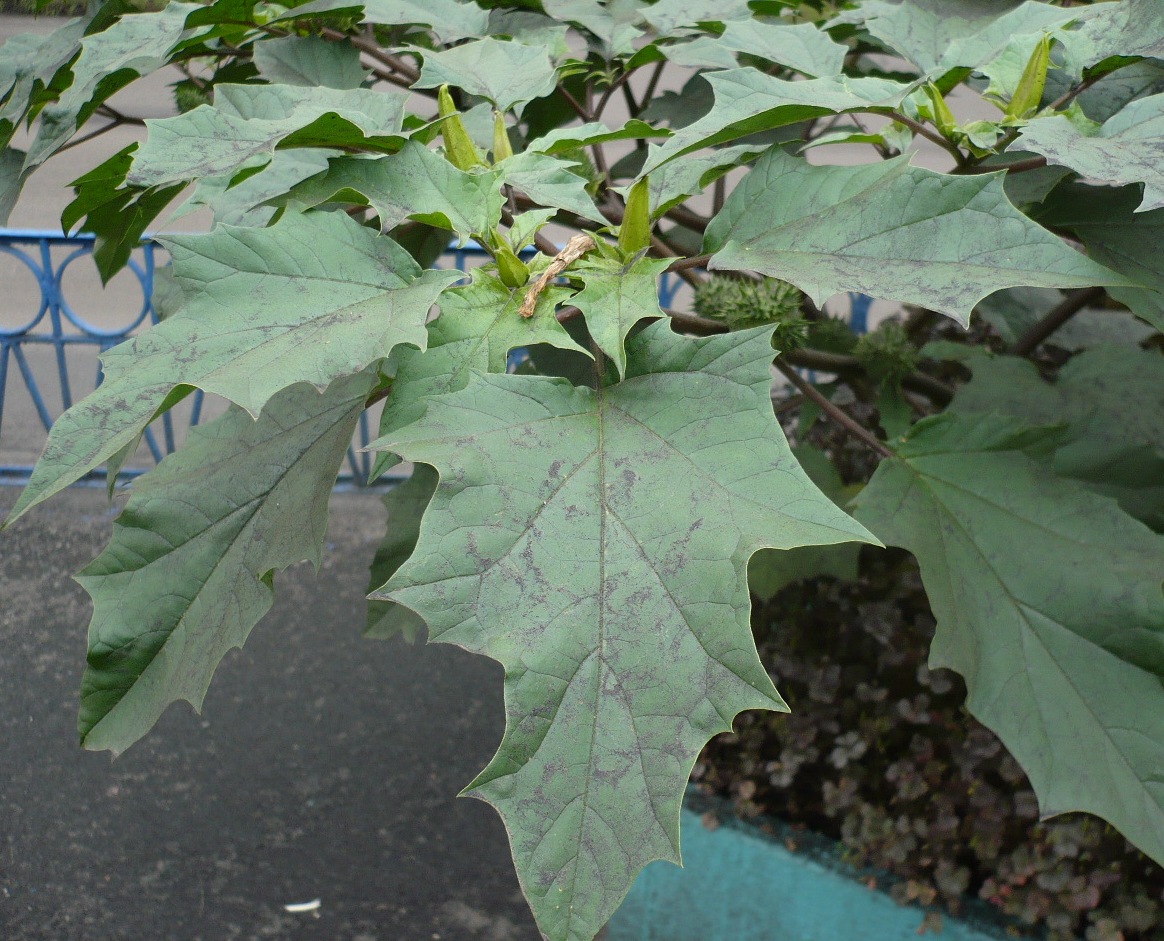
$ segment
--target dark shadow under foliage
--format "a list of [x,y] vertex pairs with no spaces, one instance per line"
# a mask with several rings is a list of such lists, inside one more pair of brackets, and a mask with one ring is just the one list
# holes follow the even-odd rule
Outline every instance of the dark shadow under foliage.
[[735,733],[712,740],[698,762],[692,779],[705,789],[731,795],[741,816],[773,815],[840,839],[855,864],[883,869],[901,879],[892,889],[895,898],[957,913],[966,895],[978,895],[1025,925],[1045,927],[1051,940],[1085,937],[1086,941],[1141,941],[1164,938],[1164,872],[1100,820],[1079,813],[1039,822],[1035,795],[1021,769],[996,737],[964,711],[965,686],[955,673],[925,666],[934,624],[913,558],[903,552],[865,549],[860,582],[845,584],[830,578],[809,579],[787,587],[768,604],[756,604],[753,625],[761,655],[793,711],[791,715],[746,712],[737,720]]

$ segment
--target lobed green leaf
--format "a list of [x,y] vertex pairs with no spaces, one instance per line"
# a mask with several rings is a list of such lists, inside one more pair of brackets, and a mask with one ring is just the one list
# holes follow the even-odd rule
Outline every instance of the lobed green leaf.
[[1133,286],[1113,286],[1109,292],[1113,298],[1127,305],[1131,311],[1164,333],[1164,259],[1158,249],[1164,238],[1164,209],[1137,211],[1142,200],[1140,187],[1133,186],[1115,190],[1085,186],[1081,184],[1064,184],[1053,191],[1038,219],[1046,225],[1065,228],[1075,233],[1083,242],[1094,259],[1126,277]]
[[596,205],[588,189],[589,180],[572,169],[578,164],[569,160],[529,150],[507,158],[495,166],[503,180],[542,206],[569,211],[584,219],[605,225],[607,221]]
[[446,84],[455,86],[470,94],[489,99],[501,112],[512,109],[520,115],[523,104],[553,94],[557,84],[557,76],[547,48],[531,46],[524,43],[498,40],[490,37],[469,42],[440,51],[420,51],[424,61],[419,79],[412,85],[416,88],[435,88]]
[[76,577],[94,601],[87,666],[82,682],[79,730],[84,747],[120,753],[148,732],[169,704],[183,698],[199,710],[215,669],[229,649],[243,645],[252,627],[272,605],[274,572],[306,558],[320,564],[326,529],[329,495],[377,372],[373,370],[337,381],[323,393],[308,385],[290,387],[271,399],[256,420],[238,407],[208,425],[192,429],[186,445],[134,484],[133,496],[115,523],[111,544]]
[[585,29],[597,39],[602,54],[607,60],[619,56],[631,56],[635,51],[635,41],[644,34],[642,23],[642,9],[647,5],[641,0],[619,0],[605,5],[595,0],[542,0],[542,6],[547,15],[560,22],[568,22]]
[[[833,545],[800,547],[789,549],[761,549],[751,557],[748,567],[748,585],[752,594],[766,601],[771,600],[782,588],[802,578],[828,576],[842,580],[852,581],[857,579],[860,545],[855,543],[841,543]],[[836,504],[843,509],[855,488],[846,487],[835,466],[823,452],[809,445],[799,445],[791,449],[793,455],[815,485]]]
[[1033,363],[1018,357],[995,357],[975,347],[947,349],[942,356],[961,359],[973,373],[973,380],[960,388],[947,410],[957,414],[999,414],[1021,419],[1033,424],[1063,424],[1064,432],[1051,456],[1056,474],[1084,482],[1091,489],[1117,499],[1125,511],[1156,530],[1164,530],[1164,358],[1159,353],[1126,346],[1100,345],[1074,356],[1061,368],[1054,384],[1044,381]]
[[1013,0],[881,0],[864,0],[856,11],[845,13],[836,19],[837,23],[859,23],[888,49],[903,56],[925,75],[938,77],[958,67],[976,68],[985,64],[1002,52],[1012,37],[1042,33],[1080,18],[1080,11],[1034,0],[1018,3]]
[[728,22],[752,19],[747,0],[658,0],[654,4],[643,7],[641,13],[643,21],[648,24],[658,36],[665,37],[682,29],[704,24],[721,26]]
[[1070,39],[1066,47],[1068,66],[1076,76],[1085,75],[1093,71],[1101,73],[1118,65],[1130,57],[1164,59],[1164,9],[1154,0],[1118,0],[1118,2],[1097,4],[1087,11],[1087,19]]
[[597,345],[614,363],[620,377],[625,375],[627,366],[625,342],[630,331],[644,319],[660,319],[666,316],[658,304],[658,278],[670,265],[670,259],[636,257],[625,263],[608,258],[588,257],[572,267],[571,274],[580,277],[585,287],[571,299],[571,303],[582,311],[590,334]]
[[887,543],[904,547],[917,556],[926,590],[938,622],[929,665],[957,670],[967,681],[969,711],[998,735],[1029,776],[1044,816],[1081,810],[1101,815],[1156,861],[1164,861],[1164,794],[1159,787],[1159,769],[1164,758],[1164,617],[1164,539],[1123,513],[1113,501],[1089,493],[1082,485],[1058,477],[1022,453],[1040,434],[1023,423],[1000,417],[942,415],[918,423],[898,450],[898,459],[884,461],[858,499],[858,517]]
[[704,76],[714,89],[714,104],[708,113],[684,127],[660,146],[652,147],[641,174],[648,174],[669,161],[698,149],[725,143],[759,132],[831,114],[879,108],[892,109],[905,97],[911,87],[877,77],[852,79],[842,76],[796,81],[776,79],[751,67],[708,74]]
[[408,141],[398,154],[382,158],[338,157],[331,159],[327,170],[294,186],[279,202],[316,206],[332,201],[366,203],[379,215],[382,229],[387,230],[411,219],[454,231],[463,245],[472,235],[490,232],[500,221],[504,198],[501,191],[501,171],[478,169],[471,171],[460,170],[437,153],[414,141]]
[[0,226],[5,224],[20,195],[24,179],[23,167],[25,156],[23,152],[11,147],[0,148]]
[[340,214],[289,215],[269,229],[221,227],[206,235],[170,236],[162,241],[173,257],[173,274],[186,300],[182,307],[151,330],[112,349],[102,357],[106,379],[96,391],[64,413],[54,425],[44,452],[8,521],[77,480],[135,439],[171,390],[186,384],[219,394],[256,416],[278,390],[305,381],[322,388],[385,357],[399,344],[425,347],[427,314],[442,290],[460,276],[457,272],[421,271],[399,246]]
[[[152,73],[166,64],[170,53],[187,35],[186,16],[198,7],[193,4],[170,2],[160,11],[125,15],[106,29],[86,36],[80,42],[80,53],[68,66],[71,79],[53,103],[45,105],[39,112],[40,121],[36,137],[29,147],[25,168],[37,166],[57,151],[92,113],[98,104],[141,75]],[[46,45],[56,53],[63,47],[51,39]],[[67,27],[64,41],[75,34],[75,27]]]
[[943,313],[966,325],[977,301],[1006,286],[1080,287],[1099,284],[1128,285],[1128,280],[1090,260],[1020,213],[1007,199],[998,175],[953,176],[911,166],[907,157],[856,167],[817,167],[772,148],[735,189],[707,230],[704,249],[715,252],[709,268],[753,270],[794,283],[820,304],[839,291],[856,291],[880,298],[921,305]]
[[[418,541],[422,517],[432,498],[438,482],[438,475],[434,469],[424,464],[417,464],[406,482],[390,490],[382,499],[387,512],[387,535],[378,549],[370,567],[369,593],[386,583],[412,554]],[[411,644],[424,628],[424,621],[410,609],[391,601],[369,599],[367,603],[367,625],[364,636],[378,640],[401,636]]]
[[368,75],[361,63],[358,50],[353,46],[315,36],[289,36],[270,39],[254,44],[253,61],[261,76],[272,84],[310,87],[319,86],[341,89],[356,89],[363,84]]
[[237,172],[259,157],[270,157],[278,146],[335,148],[354,147],[395,151],[405,142],[400,135],[406,98],[405,93],[286,85],[218,85],[213,106],[204,105],[176,117],[147,121],[148,138],[136,153],[126,180],[136,186],[154,186]]
[[497,806],[507,825],[520,879],[544,933],[555,941],[590,941],[621,901],[638,871],[653,858],[679,861],[679,810],[688,775],[700,747],[744,708],[785,708],[757,657],[748,624],[747,561],[756,549],[864,539],[868,536],[814,487],[792,457],[775,421],[769,399],[771,346],[768,328],[695,342],[672,334],[666,323],[656,323],[627,342],[627,380],[596,391],[553,379],[476,374],[463,392],[431,398],[425,416],[380,444],[437,468],[441,478],[415,552],[376,596],[403,603],[425,618],[431,638],[492,656],[506,667],[507,729],[498,753],[467,791]]
[[311,0],[311,2],[295,7],[289,12],[288,17],[298,18],[331,12],[352,10],[357,12],[363,23],[388,26],[422,26],[430,29],[442,42],[451,43],[464,39],[477,37],[488,31],[488,13],[475,3],[456,0]]
[[1092,134],[1085,133],[1065,116],[1057,115],[1038,119],[1025,126],[1015,145],[1044,156],[1052,163],[1068,167],[1090,181],[1115,185],[1144,183],[1143,199],[1136,211],[1141,212],[1164,207],[1164,93],[1130,102]]
[[[505,373],[508,355],[514,349],[543,344],[591,355],[574,341],[555,317],[555,307],[569,296],[569,288],[551,285],[538,297],[532,317],[522,317],[518,310],[532,285],[515,289],[504,285],[498,276],[484,268],[475,268],[470,285],[449,289],[440,298],[441,317],[428,325],[429,343],[424,353],[404,347],[393,355],[394,376],[392,391],[380,418],[380,438],[369,447],[380,447],[386,437],[406,428],[422,416],[431,397],[464,389],[474,371]],[[396,462],[395,456],[380,454],[373,476]],[[544,267],[544,259],[533,267]]]

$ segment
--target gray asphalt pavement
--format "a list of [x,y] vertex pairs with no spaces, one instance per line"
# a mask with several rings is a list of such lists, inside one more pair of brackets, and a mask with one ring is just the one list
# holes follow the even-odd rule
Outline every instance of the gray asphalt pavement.
[[[336,495],[327,557],[319,577],[305,564],[278,577],[279,601],[244,649],[226,656],[200,717],[184,703],[171,707],[151,736],[116,760],[78,747],[74,722],[89,613],[88,596],[68,577],[97,553],[109,536],[113,516],[101,489],[73,489],[0,535],[0,921],[0,941],[398,941],[524,941],[538,936],[518,888],[503,827],[491,807],[455,794],[487,763],[502,731],[501,669],[453,648],[367,641],[361,637],[368,564],[384,532],[384,510],[371,495]],[[71,198],[70,181],[142,134],[123,127],[52,160],[33,176],[9,221],[11,228],[59,229],[59,214]],[[104,292],[90,267],[73,265],[65,289],[80,313],[106,327],[141,304],[141,293],[131,275],[122,275]],[[0,463],[31,463],[45,436],[19,377],[11,374],[0,443]],[[39,287],[22,264],[0,253],[0,324],[23,324],[39,305]],[[173,112],[166,74],[119,94],[114,103],[126,114],[156,118]],[[34,369],[55,413],[59,401],[48,349],[29,353]],[[96,353],[85,349],[69,365],[77,395],[92,387]],[[53,28],[53,20],[0,16],[0,37]],[[209,220],[192,214],[168,228],[203,230]],[[0,486],[0,518],[14,502],[19,491]],[[314,911],[288,912],[285,906],[319,899]]]
[[[503,941],[531,941],[539,937],[517,888],[502,824],[487,804],[454,796],[490,758],[502,730],[501,670],[496,664],[449,647],[372,641],[360,637],[367,565],[382,534],[383,508],[368,494],[336,494],[325,562],[318,577],[304,564],[277,578],[279,601],[242,650],[227,655],[199,717],[184,703],[172,706],[152,734],[117,759],[79,749],[75,731],[76,699],[84,658],[88,597],[68,576],[100,550],[113,521],[103,490],[74,488],[0,536],[0,937],[4,941]],[[13,504],[17,490],[0,487],[0,514]],[[284,906],[319,899],[315,911],[291,913]]]

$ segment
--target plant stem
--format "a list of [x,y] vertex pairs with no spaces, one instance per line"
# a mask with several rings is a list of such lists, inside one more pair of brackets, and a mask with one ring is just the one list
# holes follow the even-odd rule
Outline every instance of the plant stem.
[[102,135],[122,125],[124,123],[115,119],[111,119],[109,123],[87,134],[72,139],[57,149],[56,153],[61,153],[74,147],[81,145]]
[[1047,157],[1037,156],[1016,161],[1009,164],[984,165],[980,164],[967,164],[952,172],[962,174],[980,174],[1005,170],[1006,172],[1020,173],[1044,167],[1048,164]]
[[342,41],[347,40],[354,47],[397,73],[410,84],[416,81],[420,76],[419,71],[405,61],[383,49],[378,43],[365,37],[349,35],[330,27],[322,27],[321,34],[324,38],[334,41]]
[[681,258],[672,263],[668,270],[672,272],[677,272],[688,269],[705,267],[711,256],[710,254],[702,254],[685,258]]
[[544,254],[552,258],[558,253],[558,247],[545,236],[539,232],[534,237],[534,243],[536,248]]
[[1072,293],[1020,336],[1010,351],[1013,356],[1028,356],[1044,341],[1054,333],[1078,312],[1089,304],[1103,297],[1105,290],[1101,287],[1093,287]]
[[377,403],[386,399],[389,395],[391,391],[391,383],[384,387],[371,393],[365,402],[365,409],[370,408]]
[[564,84],[559,83],[558,90],[578,116],[584,122],[590,122],[592,118],[589,112],[566,88]]
[[677,205],[666,212],[665,216],[675,222],[695,231],[704,232],[710,223],[709,219],[681,205]]
[[605,354],[601,348],[595,340],[591,337],[589,344],[594,364],[594,370],[597,389],[601,390],[605,379]]
[[1057,111],[1071,102],[1080,94],[1089,88],[1102,77],[1111,73],[1109,72],[1103,75],[1091,77],[1080,82],[1078,85],[1074,86],[1057,99],[1050,104],[1045,110]]
[[795,387],[808,398],[817,404],[828,418],[851,434],[872,450],[884,457],[893,457],[893,452],[859,423],[836,405],[803,378],[791,367],[777,358],[774,365],[789,381]]
[[[804,348],[783,352],[782,359],[793,366],[836,373],[843,376],[861,370],[860,361],[852,356]],[[902,378],[902,386],[914,392],[924,395],[937,405],[947,405],[953,398],[954,390],[940,380],[919,371],[913,371]],[[690,333],[703,336],[721,334],[729,331],[725,323],[692,313],[683,312],[668,308],[662,308],[663,312],[680,328]],[[564,322],[582,313],[577,307],[565,306],[558,312],[558,321]],[[551,244],[548,251],[540,249],[550,255],[557,251]]]
[[[600,119],[611,97],[618,89],[627,87],[626,84],[630,76],[633,72],[628,70],[623,72],[608,86],[600,97],[597,104],[592,112],[595,120]],[[633,102],[633,96],[630,101]]]
[[[783,354],[786,361],[795,366],[832,372],[845,376],[863,368],[859,360],[854,356],[804,348],[788,351]],[[924,395],[936,404],[944,405],[950,402],[954,395],[954,389],[937,379],[922,372],[914,370],[902,377],[902,387]]]
[[[403,77],[393,72],[380,68],[377,66],[362,62],[361,64],[372,72],[376,78],[407,90],[412,90],[411,83]],[[416,90],[423,94],[426,90]]]
[[[628,114],[633,118],[637,118],[641,111],[641,107],[635,99],[629,83],[623,82],[621,88],[628,110]],[[636,142],[636,144],[641,143],[646,144],[641,137]]]
[[697,314],[681,312],[668,308],[663,308],[664,312],[678,325],[692,333],[703,335],[714,335],[728,332],[727,325],[722,322],[703,317]]
[[870,111],[874,114],[880,114],[906,126],[916,133],[950,153],[958,165],[962,166],[966,161],[965,156],[957,146],[923,124],[907,116],[895,111],[884,112],[880,111]]
[[[663,234],[651,233],[651,245],[659,256],[683,258],[683,253],[674,247]],[[674,271],[674,273],[692,287],[697,288],[703,283],[704,279],[694,271],[689,268],[685,268]]]
[[103,104],[96,108],[97,112],[119,123],[138,126],[145,126],[145,119],[140,117],[124,115],[119,111],[107,104]]
[[799,393],[782,400],[775,408],[775,414],[780,417],[802,406],[806,399],[804,395]]
[[[601,175],[604,187],[608,190],[613,187],[613,181],[610,174],[609,164],[606,158],[604,149],[601,143],[593,143],[590,148],[596,170]],[[585,96],[584,101],[586,112],[590,116],[588,120],[597,121],[608,98],[605,94],[601,97],[597,106],[594,105],[592,85],[588,82],[585,87]]]

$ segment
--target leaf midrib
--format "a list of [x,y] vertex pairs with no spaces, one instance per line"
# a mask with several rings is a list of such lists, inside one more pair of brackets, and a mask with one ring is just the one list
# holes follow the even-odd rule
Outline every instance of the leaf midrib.
[[[228,557],[233,554],[254,518],[296,467],[310,455],[319,444],[340,423],[335,421],[277,475],[268,489],[235,507],[231,512],[197,531],[181,542],[171,545],[171,550],[164,555],[169,556],[245,510],[250,511],[238,526],[238,531],[202,580],[200,588],[184,607],[180,616],[166,633],[166,639],[151,656],[148,663],[138,673],[133,684],[125,688],[117,698],[113,708],[106,710],[104,714],[86,733],[84,737],[88,738],[96,728],[110,716],[114,708],[122,702],[151,667],[175,633],[184,626],[190,609]],[[296,425],[289,426],[281,431],[279,436],[317,420],[321,416],[308,416]],[[248,569],[246,574],[259,581],[259,576]],[[142,572],[149,565],[131,571]],[[108,649],[115,650],[126,645],[122,644]]]
[[[1070,672],[1063,668],[1027,615],[1026,609],[1033,611],[1103,654],[1118,659],[1112,652],[1063,624],[1050,615],[1016,597],[982,551],[956,514],[946,509],[944,504],[933,490],[927,487],[931,499],[939,508],[938,512],[952,522],[962,534],[965,541],[982,561],[985,570],[1008,599],[1026,630],[1019,633],[1020,644],[1025,644],[1024,638],[1034,640],[1043,650],[1048,660],[1055,664],[1060,677],[1074,692],[1079,703],[1092,717],[1103,737],[1120,758],[1130,776],[1138,780],[1138,775],[1121,747],[1108,734],[1108,730],[1085,696],[1080,692]],[[946,533],[941,525],[936,528],[945,548]],[[1030,698],[1042,712],[1041,702],[1038,697],[1032,694]],[[1142,668],[1121,659],[1120,663],[1138,670]],[[948,579],[952,585],[953,571],[951,566],[947,566]],[[1051,726],[1045,720],[1041,720],[1041,728],[1046,729]],[[1024,673],[1030,687],[1029,677]],[[1048,771],[1048,779],[1053,775]]]

